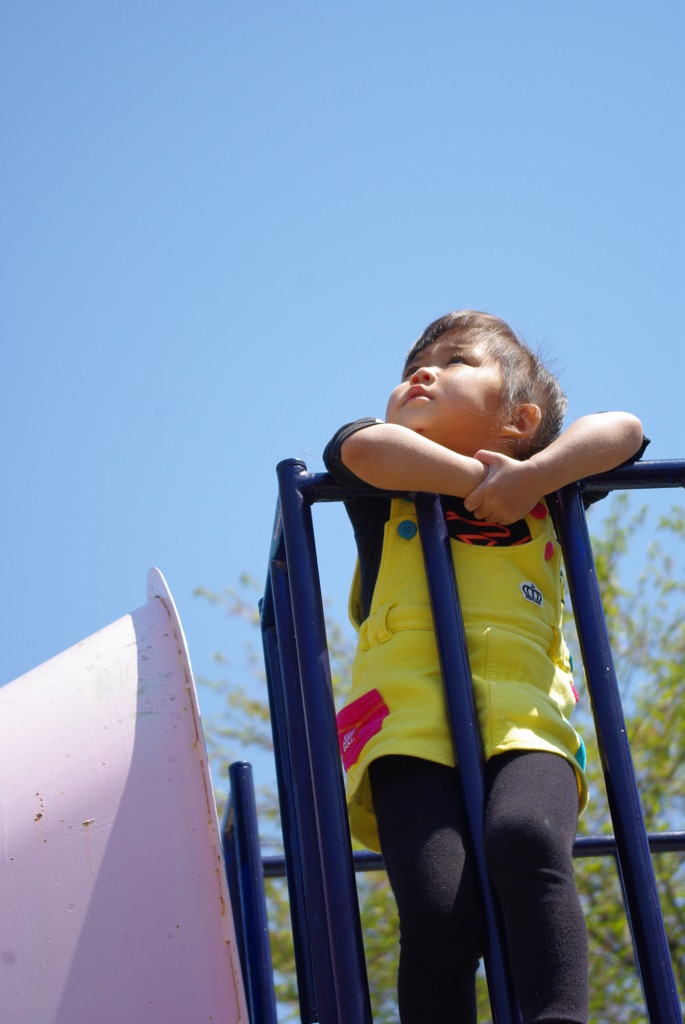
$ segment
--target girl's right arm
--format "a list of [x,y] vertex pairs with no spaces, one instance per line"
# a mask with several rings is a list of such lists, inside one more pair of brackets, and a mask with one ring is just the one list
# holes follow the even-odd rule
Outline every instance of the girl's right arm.
[[343,464],[356,476],[372,486],[391,491],[424,491],[464,497],[472,491],[486,476],[488,468],[476,459],[458,454],[401,425],[377,422],[353,433],[343,441],[340,451]]

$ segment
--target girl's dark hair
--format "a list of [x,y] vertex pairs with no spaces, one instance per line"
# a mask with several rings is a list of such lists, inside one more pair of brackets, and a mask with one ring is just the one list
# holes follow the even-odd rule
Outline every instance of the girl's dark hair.
[[460,310],[447,314],[431,323],[410,349],[405,361],[405,369],[425,348],[447,332],[459,332],[471,341],[484,344],[488,358],[499,364],[503,381],[502,399],[505,411],[513,416],[520,405],[531,402],[540,408],[542,416],[540,424],[532,437],[514,455],[519,458],[527,458],[548,446],[561,432],[567,405],[567,399],[557,380],[544,366],[541,360],[505,322],[494,315],[472,310]]

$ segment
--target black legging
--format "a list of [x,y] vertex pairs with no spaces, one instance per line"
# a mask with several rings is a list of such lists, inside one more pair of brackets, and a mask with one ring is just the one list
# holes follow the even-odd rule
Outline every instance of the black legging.
[[[586,927],[574,879],[572,848],[577,826],[578,792],[574,770],[564,758],[550,753],[525,752],[495,756],[487,764],[487,792],[484,828],[487,866],[506,924],[508,953],[524,1024],[588,1024],[588,955]],[[464,830],[456,788],[456,769],[404,756],[385,756],[371,764],[370,777],[381,846],[400,917],[399,1005],[401,1024],[476,1024],[475,974],[482,951],[481,917],[464,841]]]

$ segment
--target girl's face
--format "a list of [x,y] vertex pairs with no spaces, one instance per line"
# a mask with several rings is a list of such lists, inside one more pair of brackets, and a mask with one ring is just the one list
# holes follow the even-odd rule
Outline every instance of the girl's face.
[[451,450],[470,457],[479,450],[502,451],[504,439],[499,435],[499,426],[504,416],[501,399],[502,379],[500,368],[494,361],[487,359],[483,344],[464,338],[460,331],[446,332],[424,349],[406,369],[403,381],[391,393],[386,412],[386,421],[402,425],[419,433]]

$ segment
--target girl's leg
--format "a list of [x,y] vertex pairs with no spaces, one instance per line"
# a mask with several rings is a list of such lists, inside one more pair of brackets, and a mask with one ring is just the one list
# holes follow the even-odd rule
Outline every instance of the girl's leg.
[[505,917],[509,956],[524,1024],[588,1024],[588,954],[586,926],[575,882],[572,854],[578,815],[578,792],[574,769],[563,757],[551,753],[525,752],[495,756],[488,764],[489,791],[485,819],[485,841],[489,872]]
[[478,904],[464,850],[463,831],[457,794],[455,769],[411,757],[385,756],[371,764],[370,777],[382,851],[399,912],[400,926],[400,955],[398,985],[400,1020],[405,1024],[476,1024],[475,976],[481,949],[481,925]]

